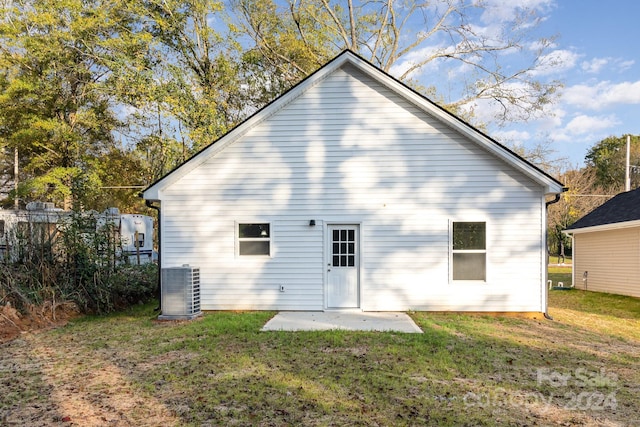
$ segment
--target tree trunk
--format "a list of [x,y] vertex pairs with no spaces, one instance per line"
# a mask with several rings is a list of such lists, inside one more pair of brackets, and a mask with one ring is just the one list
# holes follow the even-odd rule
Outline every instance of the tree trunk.
[[19,209],[19,198],[18,194],[19,178],[19,151],[17,145],[14,149],[14,188],[15,192],[14,201],[14,206],[16,210]]

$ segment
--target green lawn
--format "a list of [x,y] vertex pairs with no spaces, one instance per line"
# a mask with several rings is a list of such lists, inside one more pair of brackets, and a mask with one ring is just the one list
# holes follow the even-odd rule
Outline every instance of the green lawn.
[[[549,258],[549,264],[558,264],[560,260],[561,261],[557,255],[550,255]],[[570,266],[572,263],[572,258],[570,257],[565,257],[564,264],[565,264]]]
[[558,286],[558,282],[563,282],[565,287],[570,287],[572,283],[572,269],[569,265],[569,267],[548,267],[548,279],[552,281],[554,286]]
[[370,426],[413,425],[638,425],[640,401],[640,299],[573,291],[550,291],[552,321],[451,314],[410,313],[425,334],[361,332],[259,332],[273,312],[216,312],[192,322],[157,322],[151,304],[120,315],[81,318],[62,328],[24,336],[0,347],[0,417],[6,424],[57,425],[239,425],[243,426],[328,425]]

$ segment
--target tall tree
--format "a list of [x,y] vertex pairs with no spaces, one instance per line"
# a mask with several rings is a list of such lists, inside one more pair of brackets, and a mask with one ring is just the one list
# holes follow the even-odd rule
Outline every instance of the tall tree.
[[44,199],[54,201],[68,208],[72,205],[91,207],[90,202],[102,183],[92,160],[108,154],[114,145],[113,131],[122,125],[113,109],[112,88],[121,76],[126,59],[146,45],[133,36],[136,22],[122,2],[115,0],[24,0],[0,4],[0,67],[4,80],[1,86],[0,107],[6,114],[0,124],[0,137],[4,146],[19,149],[22,180],[21,194],[13,195],[25,199]]
[[[362,2],[321,0],[290,0],[286,2],[274,0],[235,0],[234,5],[244,24],[244,29],[254,40],[255,50],[272,69],[279,71],[272,76],[292,84],[310,73],[341,50],[350,49],[357,52],[387,72],[391,72],[401,80],[411,83],[412,76],[429,65],[437,65],[439,75],[463,67],[465,77],[462,85],[453,96],[441,93],[443,88],[428,87],[422,89],[439,99],[449,99],[444,106],[461,114],[473,115],[473,104],[483,100],[493,102],[502,107],[495,119],[501,122],[517,119],[526,119],[539,112],[553,97],[559,82],[541,80],[536,72],[542,68],[552,66],[558,62],[545,54],[554,42],[548,38],[535,38],[532,34],[541,19],[531,7],[521,6],[509,8],[511,15],[505,14],[489,28],[483,21],[489,16],[483,2],[464,0],[444,0],[423,2],[380,0]],[[501,59],[516,52],[521,55],[523,67],[515,69],[503,66]]]
[[[184,143],[188,150],[192,152],[220,137],[245,116],[244,106],[240,99],[242,94],[240,76],[239,46],[235,41],[222,1],[212,0],[141,0],[138,4],[138,10],[145,23],[145,28],[153,37],[152,54],[156,59],[153,70],[154,82],[152,93],[142,93],[141,103],[147,106],[148,119],[158,130],[154,137],[156,141],[173,145]],[[166,123],[172,123],[172,128],[167,127]],[[176,129],[176,120],[180,127]]]
[[569,169],[559,175],[558,179],[566,185],[567,191],[562,194],[558,202],[550,205],[548,209],[548,242],[551,253],[561,254],[563,247],[569,247],[570,240],[561,232],[582,217],[601,205],[615,195],[614,189],[605,187],[598,184],[595,169],[586,167],[581,169]]
[[[611,136],[602,140],[593,146],[588,152],[585,158],[585,162],[589,168],[594,168],[597,185],[614,188],[616,192],[624,191],[625,182],[626,156],[627,135],[618,137]],[[636,188],[640,186],[640,147],[640,136],[636,135],[632,135],[630,139],[631,144],[630,157],[630,164],[634,167],[631,176],[631,187]]]

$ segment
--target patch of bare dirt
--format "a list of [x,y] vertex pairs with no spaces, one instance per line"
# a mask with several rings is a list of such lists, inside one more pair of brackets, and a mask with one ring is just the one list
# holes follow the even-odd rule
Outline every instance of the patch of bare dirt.
[[27,308],[26,313],[22,313],[9,304],[5,305],[0,305],[0,344],[13,340],[25,332],[47,329],[64,325],[71,319],[79,316],[80,313],[76,305],[70,302],[58,303],[48,301],[40,306],[36,306],[32,305]]
[[133,378],[137,369],[135,365],[128,367],[123,358],[127,356],[126,351],[114,352],[88,348],[72,335],[57,335],[42,333],[22,333],[20,337],[0,346],[0,426],[108,426],[168,426],[181,424],[165,404],[137,387]]

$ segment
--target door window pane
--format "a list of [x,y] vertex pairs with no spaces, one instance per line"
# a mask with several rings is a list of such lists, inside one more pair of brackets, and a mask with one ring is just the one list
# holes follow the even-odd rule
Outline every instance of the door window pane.
[[333,230],[332,237],[332,265],[335,267],[355,267],[355,230],[342,229],[340,230]]

